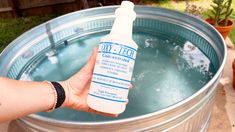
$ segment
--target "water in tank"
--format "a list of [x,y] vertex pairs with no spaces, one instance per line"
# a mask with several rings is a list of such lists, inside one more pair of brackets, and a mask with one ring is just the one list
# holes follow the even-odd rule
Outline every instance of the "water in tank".
[[[56,119],[71,121],[92,122],[122,119],[146,114],[157,111],[170,106],[189,97],[201,88],[212,78],[215,72],[214,66],[203,52],[192,42],[186,39],[181,36],[162,31],[160,32],[156,30],[143,30],[135,27],[133,37],[139,47],[132,79],[132,83],[134,87],[129,94],[129,102],[124,113],[120,114],[120,116],[116,118],[102,116],[94,114],[67,109],[58,109],[51,113],[43,112],[37,114],[40,115]],[[43,52],[38,58],[31,61],[18,77],[18,79],[27,80],[43,81],[46,80],[54,81],[65,80],[81,69],[88,59],[94,47],[98,46],[100,38],[109,33],[109,31],[98,31],[85,34],[75,38],[65,40],[62,45],[52,50],[48,49],[47,53]]]

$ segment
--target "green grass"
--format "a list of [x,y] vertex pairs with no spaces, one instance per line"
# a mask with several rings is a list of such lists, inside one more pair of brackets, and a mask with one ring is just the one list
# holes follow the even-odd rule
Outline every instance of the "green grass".
[[32,16],[30,17],[26,17],[11,19],[0,19],[0,52],[12,41],[26,31],[38,25],[55,17],[55,16],[36,16]]

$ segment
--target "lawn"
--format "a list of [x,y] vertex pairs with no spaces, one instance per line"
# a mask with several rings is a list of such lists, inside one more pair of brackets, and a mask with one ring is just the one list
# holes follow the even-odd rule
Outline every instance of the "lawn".
[[[0,52],[13,40],[24,32],[38,25],[55,17],[57,17],[55,15],[52,15],[48,16],[37,16],[25,17],[13,19],[0,19]],[[170,0],[159,0],[159,2],[156,1],[158,0],[141,0],[141,3],[153,6],[158,6],[166,8],[174,9],[175,10],[184,11],[186,6],[186,5],[185,1],[180,0],[176,1]],[[203,8],[204,8],[203,16],[204,18],[208,16],[209,12],[210,13],[208,9],[210,8],[211,0],[190,0],[189,3],[189,4],[193,4],[199,7],[199,6]],[[232,31],[229,36],[233,43],[235,44],[235,25]],[[233,0],[233,4],[232,5],[234,9],[235,10],[235,0]],[[235,19],[235,11],[233,13],[233,19]]]
[[0,52],[12,41],[24,32],[38,25],[55,17],[55,16],[50,15],[52,16],[45,16],[41,17],[37,16],[25,17],[13,19],[0,19]]

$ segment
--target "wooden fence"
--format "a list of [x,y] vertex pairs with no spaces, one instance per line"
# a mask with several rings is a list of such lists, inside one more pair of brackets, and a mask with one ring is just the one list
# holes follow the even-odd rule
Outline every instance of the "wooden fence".
[[122,0],[0,0],[0,17],[3,18],[15,17],[28,16],[36,15],[55,14],[60,14],[74,11],[86,8],[99,6],[110,5],[120,4]]

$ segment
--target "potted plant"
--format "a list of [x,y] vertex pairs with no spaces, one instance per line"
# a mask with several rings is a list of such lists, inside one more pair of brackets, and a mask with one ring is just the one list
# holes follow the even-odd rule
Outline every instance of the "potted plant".
[[213,4],[211,5],[212,9],[211,13],[213,14],[206,20],[206,21],[212,25],[220,32],[224,39],[226,39],[226,38],[232,29],[232,28],[234,24],[233,20],[229,19],[230,15],[232,14],[233,10],[231,6],[232,4],[232,0],[213,0]]

